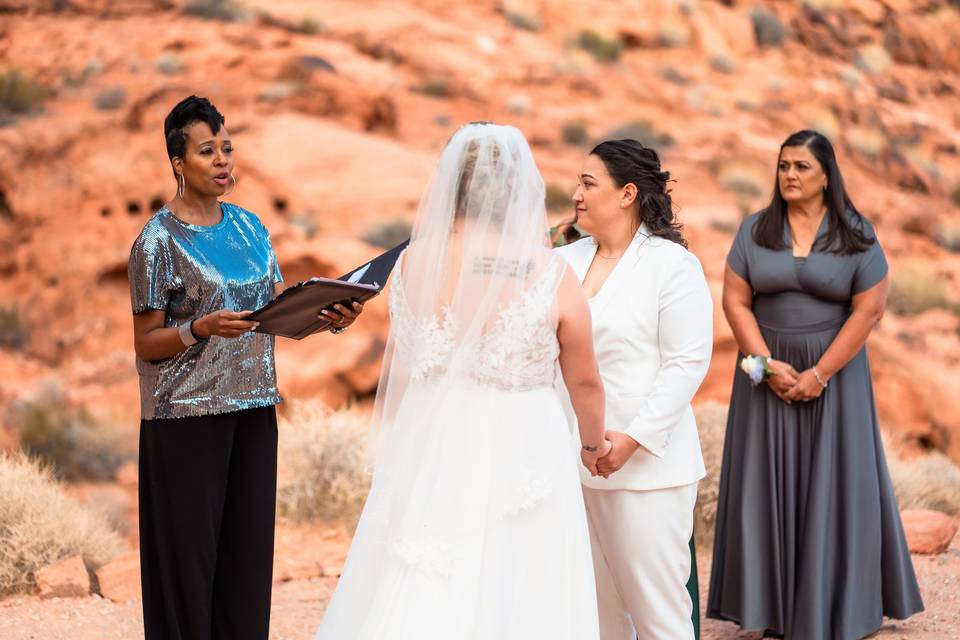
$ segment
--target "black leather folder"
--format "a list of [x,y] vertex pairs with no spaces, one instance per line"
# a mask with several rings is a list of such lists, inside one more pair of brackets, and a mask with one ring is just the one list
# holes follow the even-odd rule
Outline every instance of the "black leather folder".
[[299,340],[314,333],[325,331],[332,327],[332,322],[317,316],[321,310],[331,308],[338,303],[347,306],[354,301],[365,302],[379,294],[385,285],[400,254],[409,243],[409,239],[337,279],[315,277],[299,283],[286,289],[279,295],[263,307],[255,311],[245,319],[259,322],[256,332],[278,335]]

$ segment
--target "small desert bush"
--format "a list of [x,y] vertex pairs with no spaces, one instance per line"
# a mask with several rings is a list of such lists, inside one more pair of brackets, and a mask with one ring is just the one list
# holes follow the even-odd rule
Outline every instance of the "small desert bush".
[[386,249],[394,247],[410,237],[412,230],[412,226],[410,222],[405,219],[396,219],[377,226],[368,231],[362,236],[362,240],[371,245]]
[[230,0],[190,0],[183,7],[182,11],[184,14],[209,20],[236,21],[243,19],[244,15],[244,10],[239,4]]
[[20,315],[18,306],[15,304],[9,307],[0,304],[0,348],[15,350],[23,348],[26,344],[28,340],[27,328]]
[[29,457],[38,459],[50,467],[52,472],[60,479],[72,481],[81,480],[112,480],[121,464],[133,458],[132,452],[124,451],[115,433],[98,424],[86,410],[71,403],[56,385],[48,385],[31,397],[12,403],[8,410],[7,421],[13,428],[22,449]]
[[114,87],[101,92],[94,98],[94,105],[97,109],[107,111],[114,110],[120,108],[126,100],[127,94],[125,89],[121,87]]
[[577,46],[591,54],[597,61],[607,63],[614,62],[619,59],[623,49],[623,43],[619,38],[608,37],[591,30],[582,30],[577,39]]
[[542,26],[542,22],[539,16],[533,14],[528,12],[516,10],[511,10],[506,12],[506,20],[515,28],[532,32],[538,32]]
[[723,449],[727,419],[727,407],[717,402],[706,402],[694,408],[706,470],[706,477],[699,482],[697,501],[695,509],[695,530],[698,546],[705,548],[711,547],[714,533]]
[[29,590],[35,585],[35,571],[59,560],[77,555],[82,556],[88,570],[95,570],[113,558],[121,549],[121,541],[100,516],[85,509],[65,494],[55,481],[51,472],[25,456],[0,453],[0,567],[0,594]]
[[955,206],[960,207],[960,184],[958,184],[951,190],[951,201]]
[[[927,509],[939,511],[954,516],[960,515],[960,467],[940,451],[932,451],[921,456],[902,460],[892,453],[888,453],[886,460],[900,509]],[[885,449],[891,451],[885,440]]]
[[427,79],[418,89],[419,92],[432,97],[442,98],[450,96],[452,92],[449,80],[438,77]]
[[572,192],[568,189],[555,183],[547,183],[545,187],[545,204],[548,211],[560,211],[573,208],[572,199]]
[[943,222],[938,225],[935,234],[935,240],[939,245],[952,252],[956,253],[960,252],[960,225],[953,223]]
[[45,91],[41,86],[26,78],[19,69],[9,69],[0,74],[0,120],[6,115],[10,116],[23,115],[39,110],[46,95]]
[[279,450],[280,478],[278,489],[278,510],[281,516],[294,521],[318,520],[329,523],[340,523],[352,528],[357,522],[368,491],[371,478],[366,469],[365,450],[368,421],[359,414],[349,410],[332,411],[319,403],[301,402],[291,406],[287,414],[281,418]]
[[564,124],[561,131],[562,138],[565,143],[572,146],[580,146],[587,142],[589,137],[587,129],[584,123],[580,121],[572,121]]
[[749,15],[753,25],[756,42],[759,46],[771,46],[778,47],[782,46],[787,36],[787,30],[776,14],[764,7],[757,6],[750,10]]
[[945,278],[939,274],[934,266],[918,262],[902,264],[892,269],[890,291],[888,299],[888,307],[899,315],[915,315],[931,309],[939,308],[956,311],[960,310],[960,305],[951,298]]
[[660,151],[673,145],[676,140],[668,133],[659,131],[652,123],[644,120],[624,123],[609,131],[605,137],[606,140],[633,139],[650,148]]

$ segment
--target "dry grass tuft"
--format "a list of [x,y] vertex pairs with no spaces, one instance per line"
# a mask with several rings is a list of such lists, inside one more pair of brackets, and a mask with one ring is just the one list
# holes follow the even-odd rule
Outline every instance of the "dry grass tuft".
[[369,230],[363,234],[362,240],[368,244],[385,249],[389,249],[394,247],[410,237],[412,230],[412,224],[407,220],[402,218],[398,218],[391,221],[384,222]]
[[888,307],[899,315],[915,315],[931,309],[940,308],[955,311],[960,310],[960,305],[951,297],[945,277],[939,273],[935,265],[920,261],[902,263],[892,270]]
[[885,443],[885,449],[892,452],[886,457],[888,466],[900,509],[929,509],[953,515],[960,515],[960,468],[944,454],[934,451],[916,458],[899,459]]
[[95,570],[113,558],[122,549],[122,543],[103,518],[85,509],[65,494],[54,479],[49,470],[30,460],[24,454],[10,455],[0,453],[0,574],[0,595],[25,591],[35,587],[35,571],[61,559],[78,555],[82,556],[89,570]]
[[695,407],[696,419],[707,475],[699,484],[697,501],[695,509],[695,531],[698,546],[709,549],[712,545],[716,516],[723,448],[727,418],[727,407],[717,402],[707,402]]
[[364,449],[366,444],[367,419],[355,412],[348,410],[332,411],[320,403],[301,402],[292,405],[286,415],[281,418],[279,452],[282,479],[278,488],[278,508],[280,515],[295,521],[319,520],[333,524],[339,523],[355,527],[368,492],[371,478],[365,469]]
[[35,395],[12,403],[5,417],[16,434],[21,447],[26,454],[50,466],[53,473],[60,479],[72,481],[81,480],[112,480],[121,465],[134,457],[133,451],[126,451],[119,441],[120,435],[105,425],[100,424],[82,407],[73,405],[57,385],[51,383],[41,388]]

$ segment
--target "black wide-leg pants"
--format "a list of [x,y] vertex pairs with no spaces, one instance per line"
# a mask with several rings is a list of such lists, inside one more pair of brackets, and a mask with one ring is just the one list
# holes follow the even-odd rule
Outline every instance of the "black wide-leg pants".
[[267,640],[269,630],[276,500],[277,430],[275,406],[269,406],[216,415],[141,421],[139,482],[140,544],[145,640]]

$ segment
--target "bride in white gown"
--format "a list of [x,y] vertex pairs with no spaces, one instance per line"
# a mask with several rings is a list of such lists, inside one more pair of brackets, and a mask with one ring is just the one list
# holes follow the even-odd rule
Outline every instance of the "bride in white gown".
[[[524,138],[516,128],[475,122],[458,130],[446,146],[420,204],[411,243],[398,264],[390,298],[391,327],[375,409],[372,485],[344,570],[316,637],[323,640],[597,640],[598,626],[594,574],[577,463],[590,467],[610,449],[603,437],[603,392],[595,361],[588,303],[573,272],[548,247],[543,182]],[[584,449],[577,458],[554,387],[558,361],[578,417]]]

